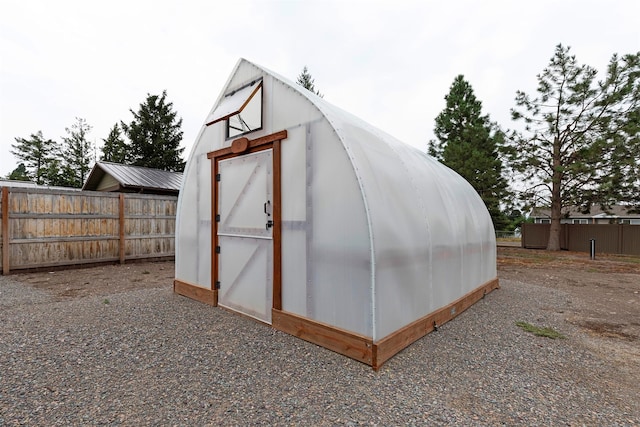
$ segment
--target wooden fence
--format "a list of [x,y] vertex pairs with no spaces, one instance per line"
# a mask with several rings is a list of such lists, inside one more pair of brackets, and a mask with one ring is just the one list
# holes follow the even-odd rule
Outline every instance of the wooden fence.
[[[582,252],[590,252],[590,240],[595,239],[595,252],[617,254],[640,255],[640,225],[616,224],[561,224],[561,249]],[[522,227],[522,248],[546,248],[550,230],[550,224],[533,224],[525,223]]]
[[123,263],[127,260],[173,257],[175,253],[174,237],[177,196],[169,196],[45,189],[2,187],[1,208],[1,239],[2,275],[14,270],[93,263],[112,262]]

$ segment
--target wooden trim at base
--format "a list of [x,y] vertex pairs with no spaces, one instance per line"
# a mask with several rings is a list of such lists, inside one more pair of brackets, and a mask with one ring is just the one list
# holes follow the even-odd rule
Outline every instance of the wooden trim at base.
[[498,278],[495,278],[453,302],[421,318],[402,328],[374,344],[373,349],[373,363],[370,364],[375,370],[379,369],[384,363],[396,354],[411,344],[455,317],[464,311],[493,290],[499,288]]
[[218,299],[217,290],[213,290],[204,288],[175,279],[173,288],[174,292],[178,294],[213,306],[217,306]]
[[386,361],[405,348],[463,312],[494,289],[500,288],[497,277],[453,302],[402,328],[374,344],[370,338],[290,313],[275,309],[272,310],[272,326],[281,331],[321,346],[369,365],[378,370]]
[[272,326],[281,331],[321,346],[354,359],[362,362],[368,365],[372,365],[372,340],[367,337],[349,332],[326,324],[308,319],[294,314],[275,309],[272,309]]
[[[379,341],[374,343],[371,338],[344,330],[324,323],[311,320],[301,316],[276,309],[272,309],[272,327],[281,331],[331,350],[371,366],[376,371],[388,360],[396,354],[416,341],[455,317],[467,309],[490,292],[499,287],[498,277],[484,284],[453,302],[419,319],[391,334]],[[175,279],[173,292],[217,307],[218,297],[217,290],[206,289]]]

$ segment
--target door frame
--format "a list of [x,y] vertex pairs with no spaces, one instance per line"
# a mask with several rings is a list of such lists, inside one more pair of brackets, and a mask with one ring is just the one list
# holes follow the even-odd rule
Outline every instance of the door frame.
[[218,277],[219,255],[216,250],[218,246],[218,224],[216,217],[218,210],[218,190],[219,182],[217,178],[219,171],[219,161],[265,150],[272,149],[273,209],[272,213],[273,223],[272,235],[273,253],[273,276],[272,309],[282,310],[281,273],[281,258],[282,254],[281,241],[281,141],[287,138],[287,130],[278,132],[251,140],[245,137],[233,140],[230,146],[207,153],[207,158],[211,160],[211,252],[212,256],[211,269],[211,279],[210,288],[213,293],[213,306],[218,306]]

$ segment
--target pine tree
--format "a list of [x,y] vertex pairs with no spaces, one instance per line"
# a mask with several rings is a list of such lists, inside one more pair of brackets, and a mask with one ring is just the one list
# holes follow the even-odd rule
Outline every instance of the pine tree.
[[133,121],[128,124],[121,122],[122,129],[130,141],[129,148],[129,159],[133,165],[142,166],[170,171],[183,171],[185,164],[181,157],[184,148],[179,147],[183,133],[181,129],[182,119],[177,119],[177,114],[173,109],[173,104],[166,100],[167,94],[165,89],[161,96],[148,94],[145,103],[141,104],[138,112],[130,110],[134,117]]
[[30,181],[30,177],[29,177],[24,163],[20,163],[7,177],[7,179],[11,180],[22,181]]
[[513,132],[508,142],[508,156],[513,169],[522,174],[523,181],[528,185],[523,197],[530,206],[551,206],[551,227],[547,250],[560,250],[560,225],[563,207],[578,207],[586,214],[594,204],[606,209],[614,203],[640,206],[640,52],[620,57],[612,55],[604,80],[596,81],[597,70],[589,66],[578,64],[569,47],[558,45],[549,64],[538,77],[538,95],[534,98],[518,90],[516,97],[517,108],[512,110],[512,119],[524,122],[524,132]]
[[298,77],[296,83],[300,85],[318,96],[322,97],[325,96],[318,91],[315,87],[314,82],[316,81],[312,77],[308,70],[307,66],[305,65],[301,73]]
[[52,163],[57,157],[57,145],[55,141],[44,138],[42,132],[38,131],[37,133],[31,135],[29,139],[15,137],[17,143],[12,145],[11,153],[24,163],[29,178],[39,185],[48,184],[48,170]]
[[509,194],[507,182],[503,175],[503,167],[499,152],[503,139],[503,134],[490,120],[488,115],[482,115],[482,103],[477,99],[471,86],[461,74],[455,78],[448,95],[445,96],[446,107],[436,118],[434,132],[438,142],[430,141],[429,154],[433,156],[465,178],[476,190],[484,202],[490,214],[496,230],[504,230],[509,222],[500,205]]
[[62,138],[64,142],[64,147],[62,153],[62,168],[61,166],[62,178],[60,184],[67,186],[78,188],[82,187],[94,161],[94,156],[91,142],[87,140],[88,135],[92,128],[85,119],[76,117],[76,122],[69,128],[64,128],[68,135]]
[[121,130],[119,125],[117,122],[110,131],[106,139],[102,139],[104,143],[101,149],[102,153],[101,160],[116,163],[126,164],[128,160],[128,147],[121,135]]
[[73,180],[72,175],[69,171],[65,169],[61,155],[57,149],[58,156],[52,160],[45,171],[45,177],[47,185],[56,186],[69,187],[73,187]]

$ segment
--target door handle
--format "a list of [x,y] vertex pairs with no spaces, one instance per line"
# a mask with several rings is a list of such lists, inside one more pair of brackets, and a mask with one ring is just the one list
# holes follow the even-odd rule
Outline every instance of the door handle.
[[271,216],[270,210],[270,208],[268,212],[267,207],[271,208],[270,207],[270,201],[268,201],[264,203],[264,212],[267,216]]

